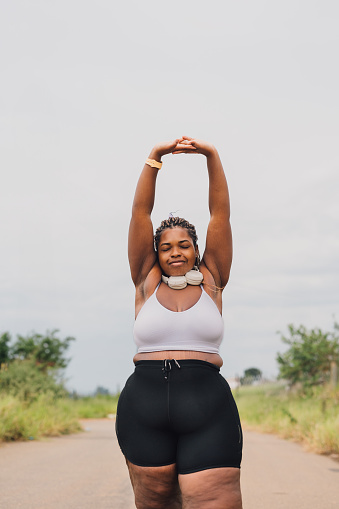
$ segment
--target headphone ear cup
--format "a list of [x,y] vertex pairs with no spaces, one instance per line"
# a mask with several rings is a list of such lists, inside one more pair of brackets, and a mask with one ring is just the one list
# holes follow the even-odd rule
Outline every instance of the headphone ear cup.
[[188,282],[185,276],[170,276],[168,279],[168,286],[173,289],[184,289],[187,285]]
[[171,276],[169,277],[162,275],[162,281],[167,284],[170,288],[175,289],[179,289],[177,290],[184,289],[187,285],[187,280],[185,276]]
[[190,270],[185,274],[185,278],[186,278],[188,284],[193,285],[199,285],[202,283],[203,279],[203,275],[200,271],[196,270]]

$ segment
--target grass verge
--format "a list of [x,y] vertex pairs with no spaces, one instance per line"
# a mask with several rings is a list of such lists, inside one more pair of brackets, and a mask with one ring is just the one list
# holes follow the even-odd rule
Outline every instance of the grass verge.
[[274,433],[284,438],[292,439],[305,445],[308,449],[321,454],[339,454],[339,390],[328,387],[317,387],[307,395],[288,392],[285,387],[280,384],[264,384],[257,386],[244,386],[235,390],[234,394],[244,428],[270,433]]
[[118,396],[99,395],[92,397],[82,397],[74,400],[70,400],[78,418],[104,418],[112,414],[116,414],[116,410],[117,406]]
[[0,442],[38,439],[47,436],[57,436],[65,434],[74,433],[82,430],[79,419],[84,418],[101,418],[106,417],[110,414],[115,414],[118,397],[112,396],[101,396],[75,399],[67,398],[53,398],[51,395],[43,394],[32,402],[28,403],[17,397],[8,395],[0,398]]
[[76,432],[81,429],[76,414],[66,400],[62,399],[58,399],[54,400],[46,395],[42,395],[32,403],[28,404],[16,397],[12,396],[6,396],[0,399],[0,441],[26,440],[39,438],[45,436],[56,436]]

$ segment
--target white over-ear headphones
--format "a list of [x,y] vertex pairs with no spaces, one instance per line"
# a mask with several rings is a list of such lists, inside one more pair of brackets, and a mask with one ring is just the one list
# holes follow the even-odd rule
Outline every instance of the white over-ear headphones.
[[169,277],[162,275],[162,281],[167,284],[170,288],[175,289],[184,289],[188,284],[193,285],[200,285],[203,280],[203,274],[197,269],[196,265],[192,270],[188,271],[185,275],[181,276],[171,276]]

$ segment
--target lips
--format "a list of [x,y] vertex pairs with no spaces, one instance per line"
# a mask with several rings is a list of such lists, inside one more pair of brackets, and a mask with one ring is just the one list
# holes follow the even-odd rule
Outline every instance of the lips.
[[172,266],[180,266],[184,264],[185,262],[182,260],[176,260],[178,261],[170,262],[171,267]]

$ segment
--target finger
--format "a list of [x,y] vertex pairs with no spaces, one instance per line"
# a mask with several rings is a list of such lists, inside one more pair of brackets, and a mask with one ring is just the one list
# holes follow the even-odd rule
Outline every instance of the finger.
[[177,146],[174,150],[178,151],[178,150],[189,153],[195,152],[197,150],[193,147],[191,147]]
[[178,147],[188,148],[186,149],[191,149],[195,148],[191,143],[187,141],[187,142],[184,141],[177,144]]
[[185,154],[197,154],[200,152],[194,151],[179,150],[175,150],[171,152],[173,153],[172,154],[182,153]]
[[184,145],[192,147],[193,146],[196,144],[196,140],[192,140],[194,139],[190,140],[182,140],[180,143]]
[[193,140],[193,138],[186,136],[182,136],[182,139],[188,140],[190,140],[188,141]]
[[172,151],[173,154],[182,153],[190,154],[193,153],[199,153],[195,150],[190,150],[182,149],[178,149],[180,150],[176,150]]

